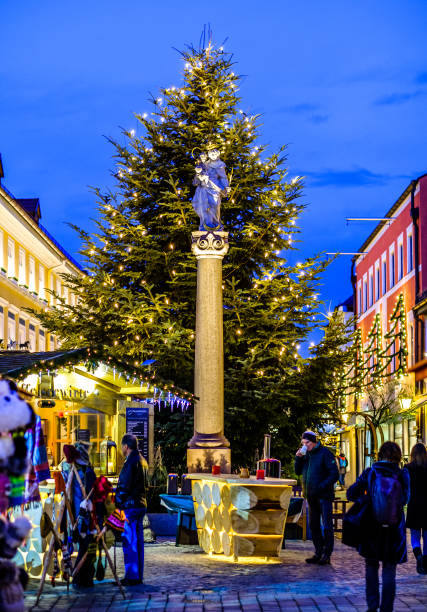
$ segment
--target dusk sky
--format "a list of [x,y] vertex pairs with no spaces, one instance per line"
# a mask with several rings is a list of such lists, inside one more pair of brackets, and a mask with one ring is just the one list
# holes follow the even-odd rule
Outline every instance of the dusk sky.
[[[260,141],[271,144],[271,151],[286,142],[290,177],[305,175],[304,201],[308,206],[301,220],[302,248],[291,257],[294,262],[320,251],[356,251],[375,225],[371,223],[345,224],[345,217],[383,216],[411,180],[426,172],[427,30],[427,4],[424,0],[276,1],[157,2],[138,0],[76,0],[72,3],[49,0],[0,1],[0,127],[0,148],[5,172],[4,185],[17,197],[40,197],[43,224],[71,254],[75,255],[80,242],[65,222],[74,222],[87,229],[94,214],[94,199],[88,186],[112,187],[113,149],[104,136],[121,139],[120,128],[138,128],[132,113],[149,111],[148,94],[181,82],[182,62],[174,48],[183,48],[187,42],[198,44],[204,24],[210,23],[217,45],[229,37],[224,47],[235,55],[236,72],[245,75],[241,88],[242,110],[263,115]],[[351,258],[342,256],[329,267],[322,294],[329,308],[351,295],[350,274]]]

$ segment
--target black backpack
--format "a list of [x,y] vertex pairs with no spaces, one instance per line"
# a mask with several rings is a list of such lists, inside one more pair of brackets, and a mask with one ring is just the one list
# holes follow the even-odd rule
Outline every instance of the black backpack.
[[380,524],[386,526],[395,526],[399,524],[402,516],[403,506],[403,489],[399,473],[391,473],[385,474],[372,468],[371,470],[368,483],[373,515],[376,521]]

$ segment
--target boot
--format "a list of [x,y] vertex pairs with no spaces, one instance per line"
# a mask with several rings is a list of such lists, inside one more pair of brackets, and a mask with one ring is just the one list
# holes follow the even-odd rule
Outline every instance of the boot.
[[416,559],[416,572],[420,574],[425,576],[426,572],[424,568],[423,556],[420,547],[415,547],[413,550],[414,555]]

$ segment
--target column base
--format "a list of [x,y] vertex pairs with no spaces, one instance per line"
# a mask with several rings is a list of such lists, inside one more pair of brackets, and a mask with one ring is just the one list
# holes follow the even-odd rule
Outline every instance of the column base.
[[212,465],[220,465],[221,472],[227,474],[231,473],[231,452],[230,448],[222,447],[224,448],[191,448],[187,449],[187,465],[188,473],[211,473],[212,469]]

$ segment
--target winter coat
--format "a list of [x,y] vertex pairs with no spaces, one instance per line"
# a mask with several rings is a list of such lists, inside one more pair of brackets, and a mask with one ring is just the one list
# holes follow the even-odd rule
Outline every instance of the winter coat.
[[411,493],[407,508],[406,527],[413,529],[427,529],[427,465],[417,465],[415,461],[405,465],[410,477],[410,489]]
[[355,501],[369,493],[370,472],[373,470],[384,475],[398,473],[402,487],[401,514],[401,519],[399,524],[395,526],[382,526],[375,519],[370,507],[368,511],[364,523],[362,538],[358,551],[361,556],[368,559],[376,560],[392,564],[399,564],[407,561],[406,538],[404,507],[408,502],[410,491],[409,473],[399,468],[398,464],[386,461],[378,461],[362,472],[355,482],[347,491],[348,500]]
[[339,479],[338,469],[334,455],[328,449],[318,442],[312,450],[307,452],[305,456],[299,457],[295,457],[295,474],[302,475],[303,489],[303,494],[307,499],[315,497],[321,499],[330,500],[334,500],[334,485]]
[[138,450],[132,450],[125,462],[120,473],[116,491],[115,502],[117,507],[122,510],[141,508],[146,508],[147,468],[147,463]]

